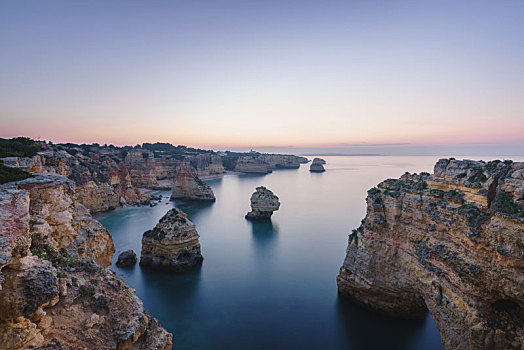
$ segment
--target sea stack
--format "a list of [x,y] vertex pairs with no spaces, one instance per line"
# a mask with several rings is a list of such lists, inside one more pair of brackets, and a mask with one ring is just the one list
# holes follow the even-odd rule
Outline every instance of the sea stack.
[[199,264],[203,259],[201,253],[198,234],[193,223],[188,219],[186,214],[177,208],[173,208],[164,215],[153,229],[145,232],[142,239],[142,247],[140,265],[177,271],[182,271],[187,270]]
[[270,190],[263,186],[261,186],[256,188],[256,192],[254,192],[250,199],[251,205],[252,210],[245,217],[250,220],[265,220],[270,219],[274,211],[278,210],[280,206],[279,198]]
[[188,164],[183,162],[176,168],[176,175],[173,186],[171,200],[180,199],[200,201],[215,201],[216,199],[210,186],[203,182],[196,174],[196,171]]
[[137,259],[136,253],[132,250],[127,250],[121,253],[120,253],[117,260],[116,265],[120,267],[127,267],[132,266],[136,263]]
[[325,170],[323,166],[325,164],[326,164],[325,160],[324,160],[320,158],[314,158],[314,159],[311,165],[310,166],[310,172],[324,172]]
[[524,276],[522,272],[524,248],[524,163],[494,161],[488,162],[451,159],[440,159],[434,167],[434,173],[406,174],[399,179],[387,179],[367,192],[367,214],[361,225],[350,234],[346,257],[337,279],[339,293],[378,311],[398,317],[424,318],[428,309],[438,327],[444,349],[522,349],[524,344]]

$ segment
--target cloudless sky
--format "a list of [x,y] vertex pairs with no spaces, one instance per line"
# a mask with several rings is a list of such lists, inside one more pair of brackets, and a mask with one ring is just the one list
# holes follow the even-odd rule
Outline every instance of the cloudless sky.
[[321,149],[349,149],[367,153],[380,149],[410,147],[469,147],[518,154],[524,153],[524,1],[110,1],[0,1],[0,138],[23,135],[55,141],[90,142],[125,144],[161,141],[215,149],[270,146]]

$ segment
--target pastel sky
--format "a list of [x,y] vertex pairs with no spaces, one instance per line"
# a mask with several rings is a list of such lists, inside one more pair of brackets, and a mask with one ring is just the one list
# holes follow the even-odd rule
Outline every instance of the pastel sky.
[[274,146],[285,148],[350,150],[365,153],[384,148],[415,147],[477,147],[482,151],[499,147],[502,152],[523,154],[524,147],[524,1],[394,1],[90,1],[12,1],[0,0],[0,137],[27,136],[58,142],[133,144],[158,141],[217,149]]

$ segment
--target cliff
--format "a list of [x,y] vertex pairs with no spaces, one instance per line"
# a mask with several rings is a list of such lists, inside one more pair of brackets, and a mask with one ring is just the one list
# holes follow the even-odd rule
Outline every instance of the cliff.
[[92,212],[98,212],[113,209],[122,204],[134,204],[146,201],[148,197],[141,194],[133,185],[128,166],[118,158],[94,152],[82,152],[76,148],[69,153],[65,151],[43,151],[32,157],[13,157],[3,158],[5,165],[19,168],[34,174],[41,173],[52,173],[66,176],[74,182],[76,198]]
[[148,315],[134,291],[126,286],[111,270],[101,267],[110,264],[114,249],[111,237],[105,228],[93,218],[82,204],[74,200],[74,187],[71,181],[61,175],[45,174],[21,181],[0,186],[0,349],[40,348],[45,349],[77,348],[120,349],[171,349],[172,336],[163,329],[154,318]]
[[200,251],[199,236],[193,223],[188,219],[186,214],[175,207],[166,213],[160,220],[158,224],[151,230],[146,231],[143,236],[140,265],[149,266],[177,271],[187,270],[197,265],[202,262],[203,258]]
[[346,257],[337,279],[339,293],[379,311],[395,316],[412,318],[421,317],[429,310],[439,329],[444,349],[520,349],[524,347],[523,319],[524,315],[524,259],[524,163],[459,161],[452,159],[442,159],[435,166],[433,176],[427,173],[403,175],[400,179],[388,179],[367,192],[367,214],[360,227],[353,231],[349,238]]
[[189,164],[181,163],[177,168],[176,176],[173,185],[171,199],[181,199],[203,201],[215,201],[215,197],[211,188],[211,187],[198,178],[194,169]]

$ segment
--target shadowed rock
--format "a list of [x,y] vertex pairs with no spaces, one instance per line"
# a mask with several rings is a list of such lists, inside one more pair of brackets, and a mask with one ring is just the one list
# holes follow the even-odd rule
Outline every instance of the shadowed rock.
[[119,254],[118,259],[116,263],[117,266],[121,267],[125,267],[134,265],[136,263],[137,259],[136,253],[132,250],[128,250]]
[[171,198],[172,200],[179,199],[202,201],[214,201],[216,200],[211,187],[198,178],[194,169],[189,164],[181,163],[177,168],[177,172],[173,186]]
[[325,164],[326,164],[325,160],[324,160],[320,158],[314,158],[314,159],[311,165],[310,166],[310,172],[324,172],[325,170],[323,166]]

